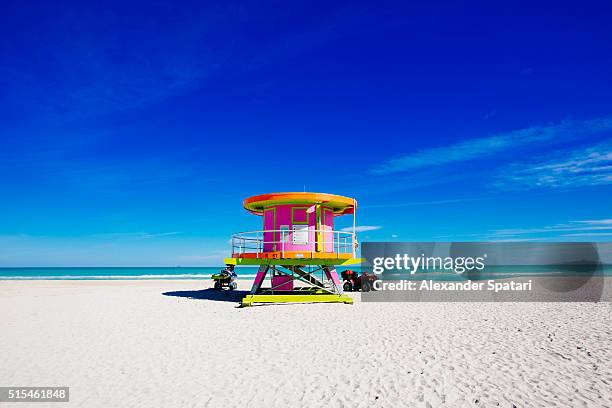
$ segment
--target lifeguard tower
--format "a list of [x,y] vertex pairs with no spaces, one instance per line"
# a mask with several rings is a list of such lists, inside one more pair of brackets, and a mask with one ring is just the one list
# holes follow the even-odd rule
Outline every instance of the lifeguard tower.
[[[343,294],[342,284],[335,267],[339,265],[352,265],[361,262],[356,257],[357,242],[355,232],[355,215],[357,204],[356,199],[332,194],[303,192],[286,192],[257,195],[244,200],[243,206],[249,212],[263,217],[263,229],[259,231],[243,232],[232,235],[232,257],[224,259],[227,265],[255,265],[259,266],[251,291],[242,301],[242,306],[249,306],[255,303],[320,302],[336,302],[352,304],[352,297]],[[334,231],[334,217],[353,214],[353,224],[352,231]],[[270,275],[270,287],[264,287],[266,275]]]

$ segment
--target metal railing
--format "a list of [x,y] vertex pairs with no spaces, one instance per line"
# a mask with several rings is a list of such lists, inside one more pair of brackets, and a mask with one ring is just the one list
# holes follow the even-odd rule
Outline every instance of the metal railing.
[[[286,251],[330,253],[341,254],[350,254],[355,257],[357,242],[356,236],[353,232],[326,230],[315,230],[297,231],[286,229],[280,230],[265,230],[241,232],[232,235],[231,243],[233,256],[248,253],[280,252],[283,257]],[[294,241],[294,234],[299,234],[299,238],[307,236],[306,242]],[[306,246],[307,244],[312,249],[290,249],[294,246]]]

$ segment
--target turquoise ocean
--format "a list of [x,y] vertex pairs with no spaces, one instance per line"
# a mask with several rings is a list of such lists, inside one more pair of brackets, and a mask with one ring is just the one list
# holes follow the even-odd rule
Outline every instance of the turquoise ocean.
[[[140,280],[153,279],[209,279],[213,273],[218,273],[223,267],[218,267],[33,267],[11,268],[0,268],[0,280],[121,280],[136,279]],[[241,268],[239,278],[251,279],[256,275],[257,268]]]
[[[155,279],[210,279],[211,275],[220,271],[224,266],[217,267],[44,267],[0,268],[0,280],[129,280],[136,279],[140,280]],[[477,274],[457,274],[452,272],[420,271],[412,275],[401,271],[395,271],[384,273],[378,277],[387,280],[410,279],[430,279],[443,281],[500,279],[514,277],[565,275],[593,274],[607,276],[612,276],[612,265],[601,265],[597,270],[561,267],[553,265],[536,266],[518,265],[489,267]],[[254,278],[257,270],[255,267],[237,267],[236,271],[239,279],[250,280]],[[349,268],[360,271],[358,266]],[[350,269],[342,267],[338,270]]]

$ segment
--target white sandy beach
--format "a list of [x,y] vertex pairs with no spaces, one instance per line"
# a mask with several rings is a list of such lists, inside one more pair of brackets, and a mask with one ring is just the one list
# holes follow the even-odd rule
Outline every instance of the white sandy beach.
[[[237,309],[236,295],[195,292],[210,286],[209,281],[0,281],[0,386],[70,386],[70,403],[36,403],[35,407],[184,407],[359,406],[364,407],[433,406],[487,406],[517,407],[534,406],[612,407],[612,305],[608,303],[360,303],[358,294],[354,305],[332,304],[263,306]],[[25,408],[24,403],[0,405]]]

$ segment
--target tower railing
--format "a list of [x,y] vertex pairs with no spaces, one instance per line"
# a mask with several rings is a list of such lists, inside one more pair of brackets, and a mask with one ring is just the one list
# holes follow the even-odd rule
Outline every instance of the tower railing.
[[[305,236],[308,237],[306,242],[295,242],[294,237],[295,231],[285,229],[280,230],[264,230],[241,232],[233,234],[231,239],[232,253],[234,256],[248,253],[251,254],[257,254],[267,252],[280,252],[283,257],[287,251],[296,252],[307,252],[331,254],[341,254],[345,255],[349,254],[354,258],[356,253],[357,245],[356,235],[352,232],[328,230],[309,230],[297,232],[301,237]],[[314,245],[312,249],[303,250],[301,249],[290,249],[297,245]]]

